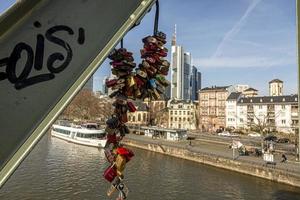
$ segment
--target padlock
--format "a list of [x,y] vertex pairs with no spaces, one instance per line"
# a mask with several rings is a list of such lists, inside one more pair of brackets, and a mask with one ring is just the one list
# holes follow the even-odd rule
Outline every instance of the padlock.
[[118,91],[113,91],[109,96],[110,98],[114,98],[115,96],[120,95],[120,92]]
[[125,168],[126,162],[126,158],[123,156],[119,154],[117,154],[115,163],[116,167],[117,173],[118,176],[122,176],[123,174],[123,172]]
[[123,125],[123,123],[127,123],[128,121],[127,113],[119,115],[119,120]]
[[119,125],[119,121],[117,117],[113,116],[113,117],[109,119],[106,121],[107,127],[111,128],[112,129],[116,129]]
[[145,60],[142,61],[142,66],[146,68],[149,68],[150,66],[150,64]]
[[127,100],[123,98],[121,98],[118,96],[115,101],[114,100],[113,106],[122,105],[127,105]]
[[130,66],[126,65],[116,65],[118,66],[113,66],[114,69],[119,70],[126,71],[130,71],[130,72],[134,69]]
[[119,77],[123,77],[128,75],[132,72],[128,71],[118,70],[114,68],[113,70],[112,68],[112,74],[118,76]]
[[119,128],[119,132],[120,136],[124,137],[126,134],[130,134],[128,133],[130,132],[128,128],[125,124],[122,124]]
[[145,60],[150,64],[154,64],[156,61],[157,60],[153,57],[146,57]]
[[167,52],[160,50],[161,51],[157,51],[156,54],[160,55],[158,56],[166,57],[167,56]]
[[135,81],[137,86],[137,88],[141,88],[145,83],[142,79],[137,76],[134,76]]
[[165,92],[165,88],[162,86],[157,84],[156,90],[161,94],[163,94]]
[[113,164],[110,166],[104,171],[103,176],[107,181],[112,182],[115,178],[117,175],[117,170],[115,166],[115,164]]
[[153,79],[148,80],[148,85],[149,83],[150,88],[155,89],[156,88],[156,84],[155,81],[156,83],[155,79],[151,78]]
[[125,87],[125,83],[121,83],[121,84],[114,85],[112,88],[113,90],[117,90],[122,88]]
[[117,79],[113,79],[111,80],[107,80],[105,83],[108,88],[109,88],[117,84],[118,82],[118,80]]
[[139,88],[137,88],[136,90],[135,88],[134,94],[136,98],[140,98],[142,94]]
[[155,36],[155,37],[160,39],[161,40],[166,41],[166,34],[160,31],[156,33]]
[[147,43],[157,44],[157,39],[155,37],[151,36],[148,36],[142,39],[143,44],[144,43],[149,44]]
[[107,126],[106,125],[105,131],[106,133],[111,135],[116,133],[117,129],[115,128],[111,128]]
[[137,75],[138,75],[143,78],[147,78],[147,73],[139,69],[137,70],[136,71]]
[[135,112],[137,110],[134,104],[130,101],[128,101],[127,104],[128,108],[130,112]]
[[132,86],[136,85],[136,84],[135,80],[133,76],[131,76],[127,78],[127,85],[128,87],[132,87]]
[[164,77],[164,76],[158,74],[155,76],[156,80],[157,80],[164,86],[166,87],[169,86],[170,82],[169,84],[169,80],[168,82]]
[[109,63],[113,66],[125,66],[123,65],[127,66],[131,66],[133,69],[136,65],[136,64],[132,62],[129,62],[125,60],[121,60],[123,61],[113,61]]

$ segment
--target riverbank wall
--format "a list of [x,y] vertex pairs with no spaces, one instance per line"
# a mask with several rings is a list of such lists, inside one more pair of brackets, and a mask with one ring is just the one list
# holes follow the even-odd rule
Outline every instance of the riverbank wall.
[[298,173],[294,171],[287,169],[279,169],[275,166],[271,166],[263,164],[258,164],[254,162],[248,161],[235,160],[212,154],[201,152],[197,152],[187,146],[183,147],[179,147],[171,143],[167,144],[163,144],[157,140],[151,141],[140,141],[126,138],[123,142],[126,145],[138,148],[155,152],[163,154],[196,162],[212,166],[229,170],[266,179],[273,181],[290,185],[297,187],[300,187],[300,170]]

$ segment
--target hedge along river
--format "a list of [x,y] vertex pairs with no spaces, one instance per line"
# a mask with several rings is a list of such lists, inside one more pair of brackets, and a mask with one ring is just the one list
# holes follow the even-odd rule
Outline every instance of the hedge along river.
[[[224,199],[252,199],[256,200],[271,199],[300,199],[300,192],[298,188],[276,183],[262,179],[241,174],[177,158],[167,156],[139,149],[133,149],[135,153],[135,157],[128,164],[125,172],[127,185],[130,190],[128,199],[135,200],[190,200],[209,199],[213,200]],[[104,155],[103,150],[74,144],[52,137],[48,133],[38,144],[22,164],[4,186],[0,189],[0,200],[11,200],[20,199],[24,200],[59,199],[85,199],[90,200],[99,199],[104,200],[109,199],[106,195],[106,191],[109,185],[102,177],[102,173],[107,166]]]

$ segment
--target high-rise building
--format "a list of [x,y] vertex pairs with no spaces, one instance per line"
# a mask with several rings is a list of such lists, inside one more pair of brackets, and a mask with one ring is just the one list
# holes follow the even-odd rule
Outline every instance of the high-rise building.
[[106,81],[109,79],[106,75],[103,79],[102,84],[102,93],[107,95],[108,93],[108,87],[106,85]]
[[201,72],[198,72],[197,68],[194,66],[193,65],[191,69],[190,88],[190,97],[191,95],[190,99],[193,100],[197,100],[198,98],[198,92],[201,88]]
[[183,99],[187,100],[190,99],[190,81],[191,59],[191,54],[187,52],[185,53],[182,46],[177,45],[176,42],[176,24],[175,27],[175,31],[172,39],[171,56],[171,70],[172,68],[171,75],[171,98],[179,99]]
[[93,76],[91,76],[91,77],[86,83],[83,88],[83,90],[88,90],[92,92],[93,92]]
[[202,89],[202,82],[201,84],[202,80],[202,77],[201,72],[197,72],[196,79],[196,87],[197,85],[196,90],[196,99],[198,99],[198,91]]
[[183,88],[182,93],[183,91],[182,98],[182,99],[187,100],[191,99],[190,98],[190,86],[191,64],[191,54],[188,52],[184,52],[184,56],[183,71],[183,75],[182,82]]

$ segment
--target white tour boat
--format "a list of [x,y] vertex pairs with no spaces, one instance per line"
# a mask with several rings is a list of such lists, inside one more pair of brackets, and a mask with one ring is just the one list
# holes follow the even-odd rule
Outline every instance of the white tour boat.
[[91,129],[91,127],[95,127],[94,126],[90,124],[86,124],[81,126],[75,125],[70,126],[53,124],[52,128],[51,133],[52,136],[68,141],[78,144],[89,146],[98,147],[104,147],[106,143],[105,131],[103,130]]

